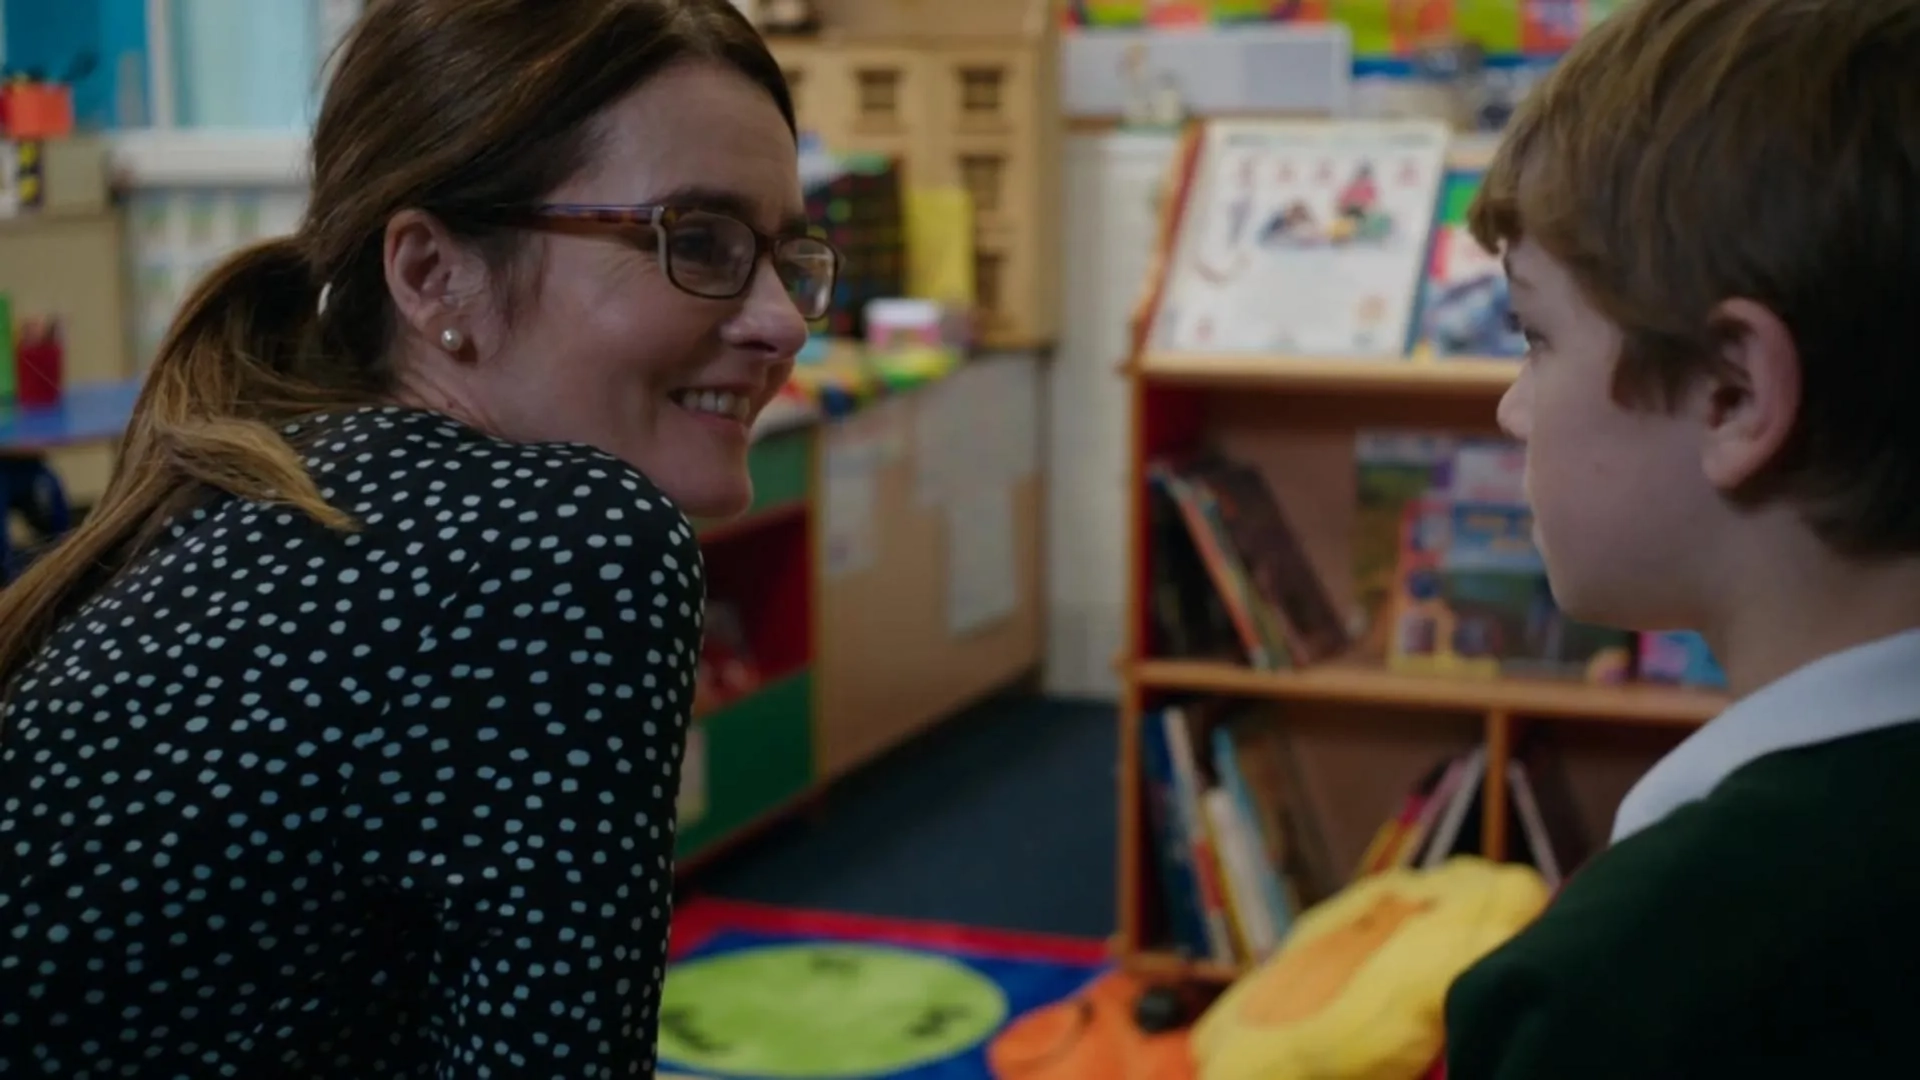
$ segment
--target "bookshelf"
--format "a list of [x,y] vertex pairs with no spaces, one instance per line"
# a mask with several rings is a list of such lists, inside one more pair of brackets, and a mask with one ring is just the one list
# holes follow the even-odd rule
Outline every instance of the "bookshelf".
[[1296,670],[1268,672],[1225,663],[1193,661],[1143,661],[1133,666],[1132,681],[1151,692],[1205,694],[1284,701],[1335,702],[1441,712],[1507,713],[1545,719],[1694,727],[1711,718],[1723,704],[1717,695],[1673,687],[1648,685],[1605,686],[1543,679],[1479,680],[1395,673],[1361,661],[1331,662]]
[[972,219],[973,315],[980,345],[991,351],[1050,347],[1057,333],[1059,243],[1052,230],[1031,228],[1029,223],[1058,217],[1060,119],[1057,104],[1057,28],[1051,5],[1041,0],[979,0],[966,4],[903,4],[895,0],[813,0],[823,30],[810,37],[772,35],[768,43],[786,73],[801,124],[835,152],[879,154],[897,160],[909,189],[963,189],[970,198]]
[[[827,417],[811,406],[783,398],[762,415],[748,463],[755,485],[755,504],[738,519],[695,523],[706,567],[709,600],[728,609],[729,632],[709,620],[707,639],[739,637],[758,672],[744,692],[719,694],[695,706],[682,780],[676,869],[684,882],[768,825],[830,794],[831,785],[969,705],[1028,676],[1039,664],[1043,637],[1041,550],[1044,485],[1037,472],[1011,483],[1007,492],[1015,604],[1005,616],[960,634],[948,618],[949,544],[945,507],[921,501],[918,483],[931,453],[990,454],[995,433],[986,427],[956,432],[954,446],[920,437],[923,424],[945,432],[938,419],[974,397],[981,378],[1038,397],[1038,361],[1018,354],[975,358],[941,379],[868,401],[852,414]],[[851,505],[871,528],[869,557],[857,566],[835,566],[827,552]]]
[[[1186,955],[1170,945],[1148,811],[1142,727],[1163,704],[1200,697],[1229,699],[1257,713],[1258,722],[1285,725],[1335,867],[1344,873],[1356,865],[1374,831],[1435,760],[1479,744],[1488,755],[1479,848],[1497,859],[1509,853],[1507,765],[1540,740],[1550,741],[1565,770],[1571,805],[1587,835],[1603,839],[1619,799],[1649,764],[1725,706],[1723,695],[1681,687],[1512,678],[1485,679],[1396,672],[1365,645],[1327,661],[1283,670],[1263,670],[1228,661],[1155,656],[1149,463],[1206,445],[1257,469],[1292,525],[1304,557],[1342,612],[1355,608],[1354,537],[1357,516],[1356,433],[1367,429],[1405,429],[1494,436],[1496,403],[1517,372],[1515,361],[1489,357],[1221,355],[1157,352],[1149,345],[1152,314],[1167,268],[1158,266],[1136,320],[1134,355],[1120,366],[1130,399],[1127,622],[1119,668],[1122,683],[1118,773],[1118,926],[1111,946],[1121,966],[1153,981],[1223,984],[1242,974],[1240,965]],[[1167,247],[1172,246],[1182,199],[1168,200]]]
[[1366,394],[1386,392],[1497,398],[1514,379],[1513,362],[1495,359],[1422,360],[1391,356],[1358,360],[1295,356],[1248,357],[1195,354],[1149,354],[1128,366],[1128,373],[1154,385],[1271,391],[1288,390]]

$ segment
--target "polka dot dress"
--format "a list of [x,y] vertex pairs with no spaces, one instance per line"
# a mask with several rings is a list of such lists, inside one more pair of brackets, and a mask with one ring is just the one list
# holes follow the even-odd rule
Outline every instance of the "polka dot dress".
[[291,511],[223,497],[176,523],[133,569],[70,616],[19,678],[0,727],[0,1075],[69,1077],[600,1077],[650,1075],[670,904],[673,808],[699,638],[703,583],[699,549],[685,517],[632,469],[585,447],[501,443],[428,412],[366,408],[288,428],[327,497],[364,524],[359,533],[332,533]]

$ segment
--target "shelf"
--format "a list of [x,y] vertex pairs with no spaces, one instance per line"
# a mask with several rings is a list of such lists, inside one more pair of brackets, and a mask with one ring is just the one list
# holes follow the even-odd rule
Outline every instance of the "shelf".
[[1151,981],[1162,981],[1174,983],[1195,983],[1224,986],[1237,980],[1244,972],[1238,965],[1206,960],[1194,960],[1180,954],[1170,952],[1144,951],[1128,953],[1116,939],[1113,950],[1123,969]]
[[1465,358],[1438,360],[1398,357],[1356,358],[1168,353],[1147,353],[1132,366],[1132,373],[1153,384],[1303,391],[1338,394],[1408,393],[1474,397],[1497,397],[1511,385],[1519,369],[1519,361],[1494,358]]
[[1133,664],[1131,676],[1144,689],[1291,700],[1333,701],[1457,712],[1501,711],[1528,718],[1597,719],[1646,725],[1696,727],[1718,714],[1729,700],[1723,695],[1697,690],[1644,684],[1613,686],[1516,678],[1487,680],[1401,674],[1356,662],[1333,662],[1299,670],[1263,671],[1221,662],[1161,660]]
[[308,183],[310,134],[300,130],[190,129],[136,129],[113,134],[110,144],[110,163],[119,181],[134,188],[191,187],[304,187]]

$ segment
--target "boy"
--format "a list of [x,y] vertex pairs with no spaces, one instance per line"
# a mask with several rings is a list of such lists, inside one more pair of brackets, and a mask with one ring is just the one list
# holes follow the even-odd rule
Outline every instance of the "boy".
[[1457,980],[1448,999],[1449,1080],[1662,1080],[1673,1077],[1808,1078],[1920,1075],[1920,1045],[1904,1038],[1920,989],[1920,302],[1920,0],[1638,0],[1586,36],[1516,115],[1471,215],[1476,236],[1505,257],[1529,359],[1499,408],[1502,425],[1525,443],[1537,533],[1557,599],[1573,616],[1637,629],[1700,628],[1723,662],[1738,702],[1649,771],[1619,807],[1611,845],[1573,878],[1540,921]]

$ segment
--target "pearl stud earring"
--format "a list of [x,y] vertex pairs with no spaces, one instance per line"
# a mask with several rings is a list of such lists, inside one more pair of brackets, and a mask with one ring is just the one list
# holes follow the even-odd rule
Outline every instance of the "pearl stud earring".
[[450,353],[457,353],[464,347],[465,343],[464,335],[457,328],[449,327],[442,330],[439,336],[439,343],[444,350]]

